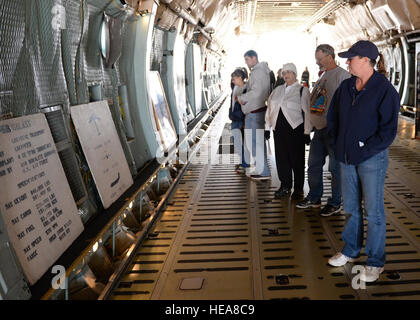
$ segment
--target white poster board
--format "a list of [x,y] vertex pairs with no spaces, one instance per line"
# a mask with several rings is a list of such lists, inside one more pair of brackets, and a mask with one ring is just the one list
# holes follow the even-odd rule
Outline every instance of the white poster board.
[[30,284],[34,284],[62,254],[80,234],[84,228],[79,215],[53,140],[45,115],[40,114],[26,116],[0,121],[0,210],[6,225],[10,240],[14,248],[23,270]]
[[187,128],[187,123],[192,120],[194,116],[191,111],[190,115],[187,114],[187,102],[185,82],[185,44],[183,36],[178,35],[175,41],[174,46],[173,64],[174,80],[174,86],[176,102],[176,106],[178,110],[179,118],[184,124],[185,128]]
[[154,115],[154,118],[159,135],[157,138],[161,141],[162,146],[164,150],[167,150],[175,144],[177,140],[177,137],[171,114],[170,113],[168,105],[162,83],[160,77],[159,73],[156,71],[150,71],[149,78],[149,93],[150,97],[151,97]]
[[118,136],[107,101],[104,100],[87,104],[71,107],[71,114],[75,128],[81,144],[90,169],[101,199],[105,209],[111,206],[133,183],[132,177]]

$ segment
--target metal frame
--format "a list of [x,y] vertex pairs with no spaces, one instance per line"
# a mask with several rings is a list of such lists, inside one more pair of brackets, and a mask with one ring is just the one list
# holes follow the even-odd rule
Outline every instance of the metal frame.
[[[69,134],[68,128],[66,124],[66,120],[64,114],[64,109],[62,103],[58,103],[54,105],[40,106],[40,112],[45,115],[51,112],[61,111],[61,117],[64,123],[65,131],[67,135],[67,139],[55,143],[58,154],[66,149],[71,148],[72,154],[75,158],[75,153],[72,139],[71,138],[71,134]],[[81,183],[80,185],[82,188],[85,195],[77,201],[76,200],[76,205],[80,205],[86,201],[89,197],[87,189],[79,170],[78,172],[73,173],[79,176],[77,177]],[[77,162],[76,158],[72,159]]]

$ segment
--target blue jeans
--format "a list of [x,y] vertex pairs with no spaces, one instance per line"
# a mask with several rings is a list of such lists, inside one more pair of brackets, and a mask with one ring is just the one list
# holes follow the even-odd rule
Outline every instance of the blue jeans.
[[264,137],[265,119],[265,112],[260,112],[258,113],[250,113],[245,116],[245,145],[249,152],[252,156],[255,163],[255,169],[254,174],[264,176],[271,176],[270,171],[268,166],[267,155],[267,150],[265,141]]
[[328,199],[327,203],[338,208],[341,204],[340,168],[339,163],[335,159],[333,151],[329,144],[329,140],[327,134],[327,127],[320,130],[315,129],[315,133],[310,145],[308,164],[308,182],[310,190],[307,196],[310,201],[315,202],[321,199],[323,192],[323,167],[325,163],[326,156],[329,156],[329,170],[331,173],[331,182],[332,196]]
[[249,164],[250,158],[248,149],[244,147],[243,138],[243,129],[242,131],[243,122],[239,122],[237,123],[233,121],[232,122],[232,132],[234,147],[235,152],[240,158],[240,162],[241,166],[245,168],[249,167]]
[[363,197],[364,202],[364,208],[367,216],[368,224],[366,244],[365,251],[368,257],[366,266],[383,267],[385,262],[386,220],[384,206],[384,185],[386,173],[388,166],[388,148],[358,165],[348,165],[340,162],[342,183],[344,210],[351,215],[342,233],[342,238],[345,243],[342,253],[347,256],[353,258],[358,257],[362,248],[364,238],[363,215],[361,203]]

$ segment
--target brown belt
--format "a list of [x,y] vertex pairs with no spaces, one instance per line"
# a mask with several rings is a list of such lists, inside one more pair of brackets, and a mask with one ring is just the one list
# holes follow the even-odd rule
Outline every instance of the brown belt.
[[265,106],[263,107],[262,107],[256,110],[250,112],[253,113],[257,113],[266,111],[267,107]]

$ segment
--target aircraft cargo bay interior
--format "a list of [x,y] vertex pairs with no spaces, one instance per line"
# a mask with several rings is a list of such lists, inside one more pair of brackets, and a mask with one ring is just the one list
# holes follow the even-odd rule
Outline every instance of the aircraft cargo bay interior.
[[[420,17],[420,3],[414,0],[75,0],[0,0],[0,300],[359,300],[420,300]],[[242,314],[255,312],[252,304]]]

